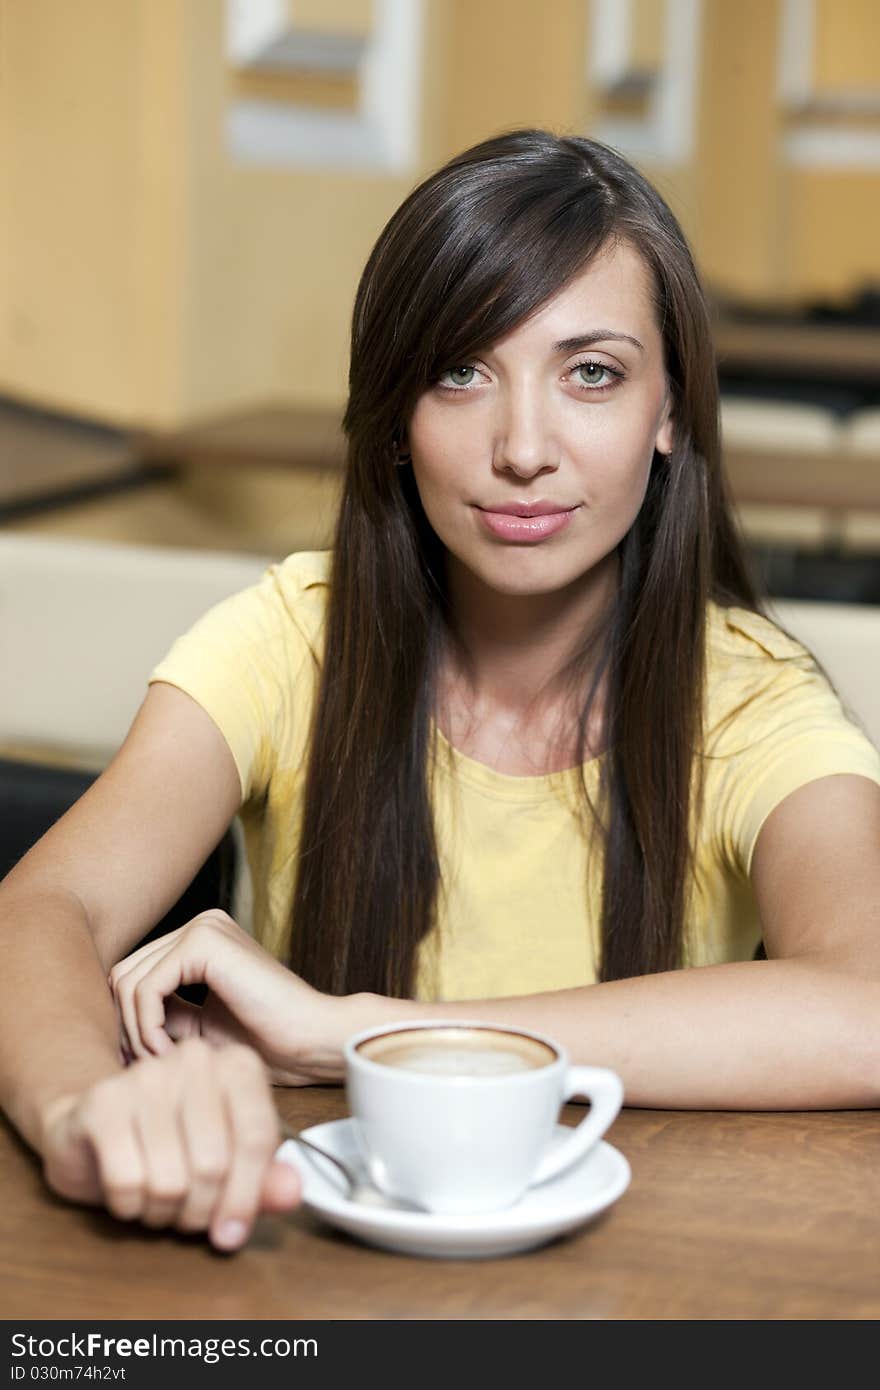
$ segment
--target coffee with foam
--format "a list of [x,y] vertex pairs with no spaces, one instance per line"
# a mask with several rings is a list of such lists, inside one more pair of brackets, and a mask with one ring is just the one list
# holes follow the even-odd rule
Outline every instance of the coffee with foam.
[[[415,1202],[435,1213],[461,1214],[497,1211],[516,1203],[531,1185],[545,1182],[580,1161],[601,1138],[619,1110],[623,1094],[620,1078],[607,1069],[570,1064],[564,1047],[550,1038],[521,1028],[453,1017],[374,1027],[347,1039],[344,1045],[346,1090],[356,1140],[370,1178],[386,1195]],[[576,1096],[590,1101],[590,1110],[578,1125],[560,1135],[557,1129],[560,1106]]]
[[399,1070],[438,1077],[488,1078],[532,1071],[549,1066],[557,1060],[557,1054],[550,1046],[535,1038],[490,1028],[448,1026],[395,1031],[372,1038],[358,1047],[358,1054],[370,1061]]

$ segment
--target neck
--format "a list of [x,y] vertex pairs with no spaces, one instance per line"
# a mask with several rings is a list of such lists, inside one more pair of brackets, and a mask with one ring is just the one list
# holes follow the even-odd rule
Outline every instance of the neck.
[[446,666],[450,679],[464,687],[475,705],[523,713],[544,701],[553,702],[563,693],[571,661],[591,635],[598,632],[613,600],[617,582],[617,557],[613,552],[598,566],[565,589],[544,594],[506,595],[491,589],[476,576],[450,561],[448,573],[451,628]]

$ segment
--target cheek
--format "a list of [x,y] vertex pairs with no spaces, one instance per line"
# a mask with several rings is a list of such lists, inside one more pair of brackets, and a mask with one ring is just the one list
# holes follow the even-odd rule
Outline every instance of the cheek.
[[428,394],[418,401],[410,417],[407,428],[407,434],[410,450],[413,454],[417,453],[425,460],[442,454],[451,434],[455,428],[455,421],[448,418],[445,412],[437,408],[437,403]]
[[408,433],[409,448],[416,483],[423,499],[429,495],[440,497],[445,493],[459,492],[475,474],[477,455],[473,430],[467,431],[460,422],[445,417],[442,422],[428,410],[413,416]]
[[581,479],[585,501],[599,510],[609,510],[639,505],[647,487],[653,456],[653,435],[647,436],[643,428],[633,428],[627,421],[625,428],[606,428],[586,446],[582,443],[573,453]]

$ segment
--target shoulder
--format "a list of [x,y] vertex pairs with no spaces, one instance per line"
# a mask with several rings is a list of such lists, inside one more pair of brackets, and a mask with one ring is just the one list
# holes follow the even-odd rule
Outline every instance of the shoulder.
[[321,660],[331,558],[331,552],[300,552],[270,565],[253,584],[220,600],[178,638],[150,678],[178,684],[203,676],[204,671],[216,672],[216,680],[227,680],[230,669],[247,670],[252,674],[287,681],[306,664]]
[[708,607],[707,620],[707,652],[708,662],[722,668],[744,661],[761,661],[770,669],[778,662],[795,663],[815,668],[816,663],[806,648],[769,618],[751,610],[740,607],[723,607],[711,601]]
[[747,609],[710,606],[707,628],[707,661],[703,752],[713,832],[727,860],[748,874],[756,839],[768,815],[790,795],[808,783],[847,773],[880,782],[880,757],[864,733],[849,716],[827,676],[809,650],[776,623]]
[[315,686],[314,676],[320,664],[331,558],[330,552],[302,552],[270,565],[255,583],[221,600],[184,633],[150,675],[150,681],[164,681],[185,691],[206,710],[225,737],[235,759],[245,800],[268,787],[279,755],[294,763],[300,755]]
[[712,603],[707,616],[706,669],[706,732],[710,734],[735,727],[742,731],[747,725],[752,735],[780,720],[790,723],[799,713],[814,719],[821,714],[823,723],[843,726],[847,723],[839,701],[819,663],[806,647],[769,618],[742,607],[723,607]]
[[262,652],[270,659],[273,652],[280,658],[292,659],[297,651],[319,657],[323,641],[332,553],[328,552],[298,552],[270,565],[255,582],[216,604],[187,634],[189,641],[210,646],[220,643],[229,654],[238,649],[256,654]]
[[740,607],[724,607],[710,602],[707,615],[706,638],[706,662],[707,692],[710,700],[721,692],[736,694],[744,698],[768,686],[825,679],[814,657],[805,646],[770,619],[756,612]]
[[316,654],[322,644],[330,585],[332,551],[296,552],[269,567],[257,586],[261,601],[275,612],[277,619],[283,624],[290,623],[297,629]]

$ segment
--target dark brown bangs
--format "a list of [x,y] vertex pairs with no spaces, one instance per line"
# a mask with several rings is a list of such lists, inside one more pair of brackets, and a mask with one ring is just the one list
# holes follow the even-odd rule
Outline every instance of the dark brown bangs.
[[420,387],[424,387],[440,372],[493,343],[527,319],[587,265],[613,235],[613,213],[602,205],[586,208],[582,194],[548,199],[546,189],[526,190],[514,187],[488,198],[485,209],[477,209],[468,223],[450,232],[450,258],[441,257],[424,287],[426,305],[430,303],[430,328],[425,334]]
[[[404,421],[427,385],[444,369],[495,341],[524,320],[570,280],[615,234],[614,200],[600,178],[589,177],[579,156],[563,155],[564,179],[553,158],[517,167],[515,179],[508,163],[446,168],[415,192],[397,211],[373,251],[362,280],[353,316],[349,406],[345,423],[350,430],[356,415],[379,438],[386,432],[389,413]],[[381,311],[375,299],[375,283],[383,284]],[[381,402],[383,419],[375,408]]]

